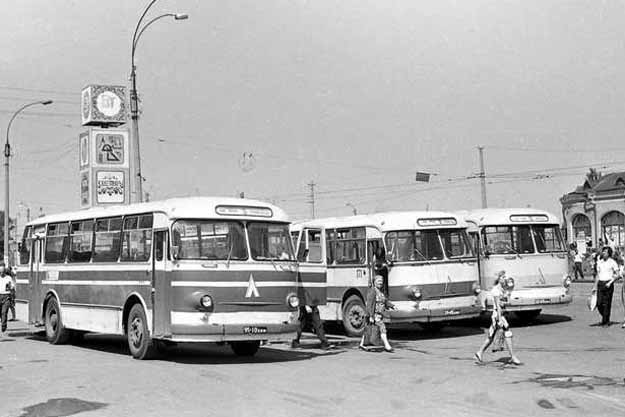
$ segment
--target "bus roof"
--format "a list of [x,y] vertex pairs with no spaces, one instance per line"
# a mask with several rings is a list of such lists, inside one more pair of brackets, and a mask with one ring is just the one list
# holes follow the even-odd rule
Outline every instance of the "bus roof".
[[529,208],[487,208],[485,209],[478,209],[460,212],[456,214],[463,215],[467,222],[473,223],[479,225],[497,225],[520,224],[559,224],[559,219],[554,215],[544,210]]
[[[84,210],[53,214],[32,220],[28,225],[37,225],[49,223],[126,215],[154,212],[163,212],[170,218],[215,218],[247,220],[261,220],[283,222],[289,222],[288,217],[284,211],[278,207],[271,204],[256,200],[227,197],[182,197],[150,202],[89,208]],[[244,208],[261,209],[265,211],[252,214],[240,210]],[[218,214],[218,207],[223,213]],[[239,213],[232,210],[240,209]]]
[[403,211],[401,212],[384,212],[365,215],[360,215],[340,217],[322,218],[304,221],[294,222],[295,228],[306,227],[323,227],[329,229],[370,226],[378,228],[381,232],[397,230],[408,230],[434,228],[466,228],[467,226],[462,217],[452,213],[433,211]]

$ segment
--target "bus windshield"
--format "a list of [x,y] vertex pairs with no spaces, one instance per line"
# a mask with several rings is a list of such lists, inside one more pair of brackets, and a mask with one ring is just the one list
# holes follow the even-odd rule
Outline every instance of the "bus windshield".
[[532,225],[532,228],[538,253],[546,253],[564,251],[563,246],[562,239],[558,225]]
[[485,226],[482,230],[482,237],[486,254],[523,254],[534,253],[534,246],[532,242],[532,237],[529,225],[510,226],[507,225],[503,226]]
[[178,247],[177,259],[224,260],[247,260],[247,249],[244,229],[242,223],[231,221],[197,220],[177,220],[172,229],[173,245]]
[[385,237],[387,250],[392,253],[392,260],[398,262],[421,261],[440,260],[444,259],[443,252],[436,230],[417,230],[415,231],[404,231],[388,232]]
[[289,233],[289,229],[287,224],[263,222],[252,222],[248,224],[248,230],[251,253],[254,260],[278,260],[295,261],[292,246],[291,236]]
[[452,259],[467,257],[474,257],[472,247],[469,243],[468,237],[465,230],[461,229],[445,229],[439,231],[446,257]]

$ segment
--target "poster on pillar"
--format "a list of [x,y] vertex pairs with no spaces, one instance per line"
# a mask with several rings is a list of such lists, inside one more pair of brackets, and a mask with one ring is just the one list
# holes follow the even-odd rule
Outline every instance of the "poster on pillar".
[[82,208],[115,204],[129,204],[129,169],[130,165],[129,156],[129,131],[124,128],[98,128],[90,127],[88,131],[79,135],[79,162],[80,184],[80,204]]

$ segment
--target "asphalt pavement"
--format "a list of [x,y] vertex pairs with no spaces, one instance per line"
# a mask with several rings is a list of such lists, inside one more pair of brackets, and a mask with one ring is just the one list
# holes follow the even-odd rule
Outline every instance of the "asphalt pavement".
[[598,327],[599,315],[586,309],[585,298],[591,284],[576,283],[574,303],[562,308],[549,308],[531,324],[511,319],[517,353],[524,364],[517,366],[508,364],[506,352],[487,352],[484,364],[476,364],[472,356],[483,340],[486,321],[474,320],[446,327],[437,332],[426,332],[413,327],[392,330],[389,335],[396,352],[364,352],[357,349],[358,340],[334,332],[330,335],[337,348],[329,351],[321,350],[314,335],[306,334],[300,349],[292,349],[285,344],[266,345],[252,358],[237,358],[227,346],[205,345],[180,345],[169,349],[165,356],[156,360],[138,361],[130,358],[124,338],[101,335],[88,335],[77,344],[53,346],[22,323],[10,322],[9,336],[0,341],[0,416],[20,417],[61,416],[373,416],[623,416],[625,412],[625,329],[620,328],[625,314],[619,297],[615,296],[613,308],[614,325],[608,328]]

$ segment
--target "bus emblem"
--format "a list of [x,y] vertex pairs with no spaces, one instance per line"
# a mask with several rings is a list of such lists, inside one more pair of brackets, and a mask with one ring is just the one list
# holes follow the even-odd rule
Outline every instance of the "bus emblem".
[[252,273],[250,276],[248,283],[248,287],[245,296],[245,298],[255,297],[259,297],[259,292],[255,284]]

